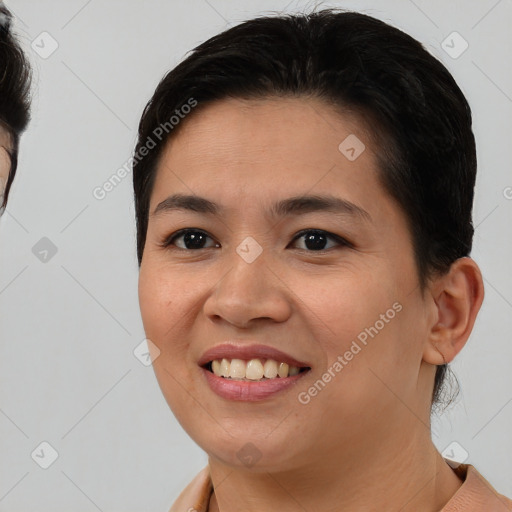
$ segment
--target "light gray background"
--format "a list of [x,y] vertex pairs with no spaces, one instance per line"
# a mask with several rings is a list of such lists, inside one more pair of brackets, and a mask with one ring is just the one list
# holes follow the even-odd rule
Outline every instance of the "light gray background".
[[[131,174],[100,202],[91,193],[127,161],[134,146],[139,115],[161,77],[198,43],[232,25],[252,16],[278,10],[295,11],[312,3],[278,0],[239,1],[213,0],[165,1],[87,0],[11,0],[8,4],[19,18],[15,25],[35,67],[36,87],[31,126],[23,138],[19,170],[8,208],[0,222],[0,450],[0,510],[13,512],[42,511],[165,511],[184,486],[206,462],[206,456],[181,429],[165,403],[151,369],[137,360],[132,351],[144,338],[137,302],[137,272]],[[499,491],[512,497],[512,342],[512,274],[509,269],[512,252],[512,191],[510,148],[512,128],[512,78],[510,69],[512,6],[511,0],[372,1],[324,2],[363,11],[396,25],[423,42],[452,72],[472,106],[478,147],[479,169],[474,216],[476,229],[473,254],[485,276],[486,298],[470,340],[452,366],[462,386],[461,400],[433,424],[434,441],[441,452],[455,440],[469,453],[469,460]],[[55,447],[60,457],[46,470],[39,467],[30,456],[43,440]],[[455,60],[441,48],[441,42],[455,30],[469,42],[469,48]],[[31,250],[45,236],[57,246],[57,254],[42,263]],[[47,31],[58,43],[58,49],[45,60],[31,49],[32,42],[49,50],[51,41],[40,34]]]

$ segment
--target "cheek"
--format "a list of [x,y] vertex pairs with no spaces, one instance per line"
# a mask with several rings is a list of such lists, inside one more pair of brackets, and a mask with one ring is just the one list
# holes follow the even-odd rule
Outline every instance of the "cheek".
[[349,349],[352,341],[358,338],[364,342],[365,336],[369,337],[367,330],[371,328],[378,322],[378,331],[384,331],[388,324],[382,324],[381,315],[389,311],[388,316],[384,319],[392,322],[387,318],[396,316],[393,304],[399,299],[393,291],[392,283],[387,283],[383,277],[384,273],[373,274],[359,270],[352,270],[343,272],[337,271],[329,275],[319,276],[313,276],[309,279],[297,279],[293,287],[294,292],[301,300],[304,305],[304,313],[311,321],[311,331],[318,333],[318,341],[323,347],[330,359],[335,358]]
[[[197,396],[194,379],[190,376],[191,368],[189,348],[190,330],[190,324],[193,320],[192,304],[187,300],[186,294],[182,292],[182,287],[186,284],[181,282],[179,276],[165,271],[164,267],[156,262],[151,262],[149,258],[141,264],[138,289],[140,309],[146,336],[157,346],[160,352],[152,364],[158,383],[169,406],[180,423],[188,418],[188,411],[193,410],[194,402],[192,396]],[[186,382],[187,393],[183,391]]]
[[407,374],[396,370],[400,368],[415,367],[411,363],[415,355],[409,346],[404,352],[402,344],[408,342],[407,338],[412,324],[411,313],[404,301],[405,295],[391,278],[391,274],[375,267],[372,272],[346,272],[342,275],[333,274],[325,279],[297,280],[293,290],[303,301],[303,311],[310,321],[309,329],[315,341],[324,353],[324,360],[319,371],[323,373],[321,379],[327,381],[325,388],[319,383],[318,401],[328,406],[334,414],[357,410],[364,403],[370,404],[379,399],[379,394],[389,395],[384,386],[379,383],[378,376],[398,387],[403,379],[408,379]]
[[165,320],[163,304],[168,300],[166,289],[157,278],[157,274],[150,265],[144,259],[140,267],[138,287],[139,304],[144,327],[147,337],[151,338],[152,334],[157,334],[159,330],[164,327],[162,324]]
[[166,355],[170,350],[174,352],[183,350],[186,338],[181,333],[183,321],[186,317],[187,309],[179,279],[172,278],[160,265],[155,265],[146,260],[141,264],[138,289],[140,310],[146,335],[160,350],[162,355]]
[[[207,282],[201,277],[201,273],[197,272],[194,277],[187,273],[155,258],[148,257],[141,265],[139,276],[139,303],[146,337],[150,339],[160,350],[160,355],[154,362],[155,371],[162,371],[166,370],[174,376],[188,379],[197,366],[190,346],[203,334],[197,331],[201,325],[199,321],[204,293],[208,290]],[[161,376],[166,379],[165,374]]]

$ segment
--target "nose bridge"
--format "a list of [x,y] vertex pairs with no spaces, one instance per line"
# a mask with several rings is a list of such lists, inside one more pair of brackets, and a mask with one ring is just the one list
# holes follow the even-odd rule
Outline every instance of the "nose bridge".
[[229,289],[237,293],[241,293],[248,297],[248,298],[266,294],[265,289],[276,285],[270,282],[266,266],[271,265],[271,256],[269,247],[265,248],[252,236],[246,236],[234,249],[230,255],[229,262],[231,266],[231,270],[226,277],[229,281]]
[[284,321],[290,313],[290,304],[284,286],[276,276],[277,271],[271,271],[274,259],[269,248],[264,248],[252,236],[247,236],[238,245],[234,247],[228,258],[229,269],[218,283],[207,302],[206,309],[207,314],[221,317],[234,324],[245,324],[256,318],[271,318],[277,321]]

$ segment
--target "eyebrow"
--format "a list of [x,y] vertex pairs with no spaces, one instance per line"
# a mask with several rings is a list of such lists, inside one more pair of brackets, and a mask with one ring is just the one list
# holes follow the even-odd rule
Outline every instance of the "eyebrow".
[[[294,215],[305,214],[320,211],[326,211],[338,214],[350,216],[371,223],[372,221],[371,215],[364,209],[349,201],[332,195],[300,195],[281,200],[271,206],[269,213],[271,217],[278,218]],[[153,212],[153,216],[166,212],[177,210],[191,211],[211,215],[218,215],[223,212],[223,208],[215,202],[199,196],[195,195],[173,194],[158,204]]]

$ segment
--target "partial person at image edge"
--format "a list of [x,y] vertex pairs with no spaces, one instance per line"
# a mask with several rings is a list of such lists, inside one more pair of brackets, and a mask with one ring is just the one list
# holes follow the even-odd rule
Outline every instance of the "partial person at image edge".
[[17,168],[19,144],[21,135],[26,128],[30,118],[30,100],[31,70],[28,60],[12,32],[12,15],[0,0],[0,142],[0,213],[5,209],[10,191]]

